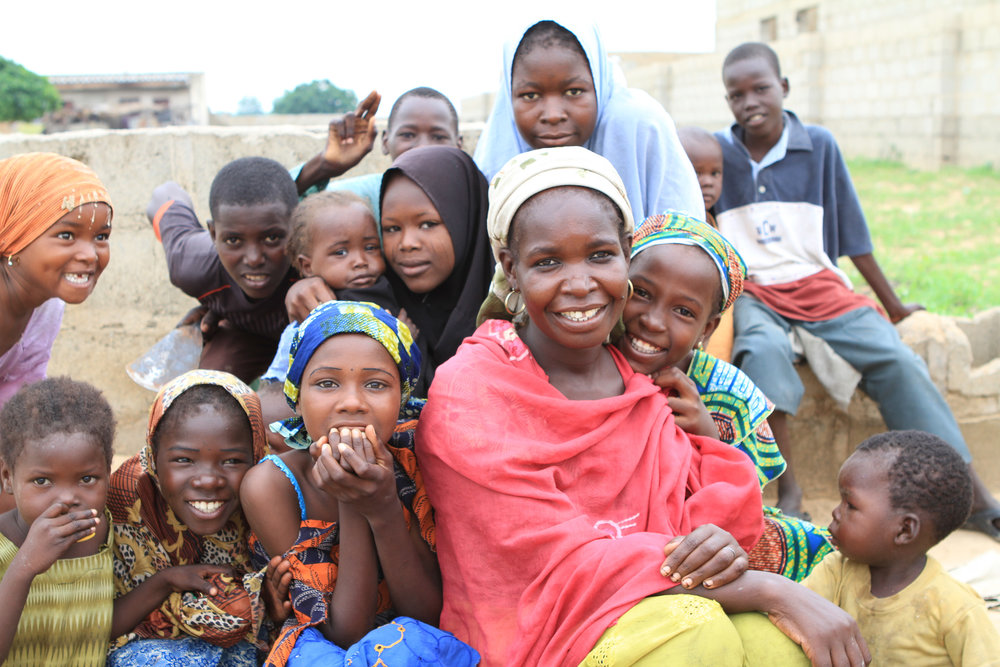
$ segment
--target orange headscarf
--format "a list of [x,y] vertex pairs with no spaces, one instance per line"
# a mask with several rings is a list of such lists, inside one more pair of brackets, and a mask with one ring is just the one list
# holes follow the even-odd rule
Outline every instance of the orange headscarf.
[[112,207],[107,190],[94,171],[79,161],[52,153],[35,152],[23,154],[0,160],[0,256],[9,257],[21,251],[69,211],[87,203],[102,202]]

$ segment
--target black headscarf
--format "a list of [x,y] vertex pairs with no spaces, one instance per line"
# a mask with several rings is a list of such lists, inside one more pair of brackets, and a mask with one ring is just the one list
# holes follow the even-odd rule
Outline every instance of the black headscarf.
[[488,183],[469,155],[456,147],[428,146],[409,150],[397,158],[383,176],[380,197],[381,205],[388,184],[399,174],[405,175],[423,190],[437,210],[451,237],[456,264],[448,278],[434,290],[424,294],[410,292],[403,280],[388,266],[386,274],[397,302],[419,329],[418,343],[424,356],[425,386],[429,386],[435,367],[454,355],[460,343],[475,330],[477,312],[488,292],[494,269],[494,262],[487,235]]

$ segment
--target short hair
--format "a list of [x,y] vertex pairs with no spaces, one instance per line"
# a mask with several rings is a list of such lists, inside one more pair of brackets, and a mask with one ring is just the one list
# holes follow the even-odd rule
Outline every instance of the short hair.
[[526,30],[519,43],[513,55],[511,77],[518,62],[538,47],[547,48],[558,46],[568,49],[582,56],[585,62],[590,66],[589,60],[581,44],[574,33],[553,20],[544,20],[536,23]]
[[408,90],[398,97],[392,106],[389,114],[387,127],[391,128],[394,124],[399,110],[406,99],[413,97],[438,100],[444,103],[448,111],[454,126],[456,137],[459,133],[459,121],[457,112],[453,104],[445,95],[433,88],[421,86]]
[[677,128],[677,134],[682,146],[686,141],[695,144],[699,144],[710,143],[721,147],[717,139],[712,133],[701,127],[697,126],[683,126]]
[[782,78],[779,59],[776,53],[771,47],[764,43],[760,42],[746,42],[734,48],[727,54],[722,67],[723,71],[732,64],[738,62],[755,58],[763,58],[769,63],[778,79]]
[[279,203],[284,205],[289,215],[298,202],[298,192],[296,186],[287,169],[272,159],[261,157],[244,157],[230,162],[219,171],[212,183],[209,198],[210,214],[216,219],[220,205],[248,206],[260,204]]
[[312,232],[314,215],[317,211],[328,208],[345,208],[352,205],[360,205],[375,219],[368,201],[352,191],[326,190],[311,195],[300,201],[292,212],[291,219],[291,232],[286,247],[286,254],[296,264],[298,255],[308,255],[312,252],[313,236]]
[[891,431],[873,436],[860,444],[856,451],[886,457],[890,502],[895,510],[924,512],[931,517],[936,543],[961,526],[970,514],[973,500],[973,488],[968,466],[956,450],[938,436],[920,430]]
[[160,443],[164,433],[170,433],[184,420],[200,411],[204,407],[214,408],[227,417],[234,423],[238,423],[245,429],[247,441],[252,450],[252,429],[248,415],[237,400],[222,386],[211,384],[197,384],[184,391],[173,401],[161,418],[150,438],[154,455],[158,452]]
[[73,380],[67,377],[53,377],[23,386],[0,410],[0,455],[6,465],[13,468],[26,443],[43,439],[53,434],[74,434],[79,433],[92,437],[101,448],[109,466],[112,461],[116,422],[112,409],[99,389],[88,383]]

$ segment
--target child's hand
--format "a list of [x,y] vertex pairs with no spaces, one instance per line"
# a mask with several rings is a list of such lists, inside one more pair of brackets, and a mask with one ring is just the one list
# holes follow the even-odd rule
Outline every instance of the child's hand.
[[56,502],[32,522],[25,539],[15,557],[26,570],[35,576],[44,573],[74,544],[95,534],[101,520],[96,509],[70,511],[69,506],[61,502]]
[[715,588],[735,580],[748,569],[749,560],[747,555],[730,533],[712,524],[704,524],[685,536],[676,537],[664,547],[664,553],[666,558],[661,566],[661,574],[689,589],[702,585],[706,588]]
[[328,137],[323,157],[328,169],[336,173],[342,173],[354,166],[372,149],[377,133],[374,118],[380,103],[380,95],[373,90],[358,106],[354,112],[345,114],[329,124]]
[[410,331],[413,339],[416,340],[419,335],[419,329],[408,316],[405,309],[400,309],[397,319],[406,325]]
[[845,611],[803,586],[785,586],[777,606],[767,611],[769,619],[787,636],[800,645],[814,666],[827,665],[863,667],[871,662],[871,655],[854,619]]
[[675,367],[669,367],[660,371],[652,378],[655,384],[663,389],[668,398],[668,403],[674,414],[675,422],[679,428],[690,434],[699,435],[719,439],[719,431],[714,421],[702,401],[696,385],[687,375]]
[[217,575],[235,576],[232,568],[228,566],[197,563],[195,564],[169,567],[158,573],[172,592],[197,592],[205,594],[211,597],[219,595],[219,591],[210,579]]
[[198,324],[203,340],[207,341],[210,340],[220,327],[228,326],[228,320],[220,319],[218,313],[210,310],[202,304],[189,310],[178,323],[175,328],[194,324]]
[[357,512],[369,519],[381,511],[397,505],[395,482],[392,459],[376,435],[372,425],[367,425],[363,431],[359,428],[331,430],[328,441],[320,445],[320,452],[312,471],[316,483],[342,502],[352,505]]
[[283,556],[275,556],[270,560],[266,570],[264,586],[262,592],[268,616],[276,623],[281,623],[291,615],[292,607],[289,595],[290,585],[292,580],[291,565]]
[[896,324],[915,312],[927,309],[921,304],[912,303],[910,304],[902,304],[901,307],[893,312],[888,313],[892,324]]
[[336,295],[320,277],[307,277],[299,280],[289,287],[284,301],[291,321],[302,322],[316,306],[326,302],[336,300]]

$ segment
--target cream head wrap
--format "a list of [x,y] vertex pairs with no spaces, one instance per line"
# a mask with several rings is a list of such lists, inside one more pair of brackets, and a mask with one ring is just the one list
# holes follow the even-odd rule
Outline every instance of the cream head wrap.
[[489,294],[480,311],[478,319],[479,323],[491,317],[503,316],[505,299],[511,308],[519,310],[520,296],[508,299],[511,291],[499,261],[499,250],[507,247],[509,231],[516,213],[529,198],[543,191],[560,187],[585,187],[606,195],[621,212],[627,234],[633,232],[634,222],[627,194],[621,179],[609,160],[582,147],[561,147],[535,150],[515,156],[493,177],[489,187],[489,209],[487,217],[487,229],[492,250],[497,263]]

